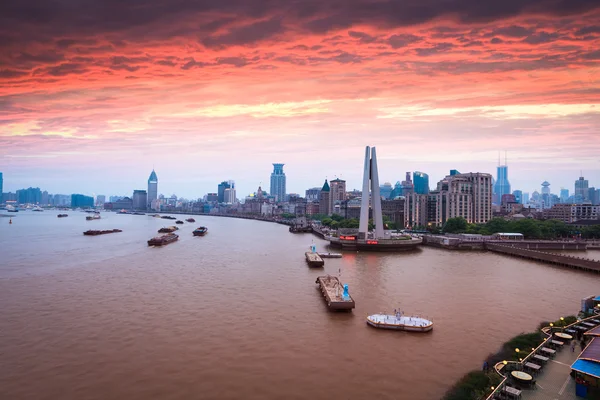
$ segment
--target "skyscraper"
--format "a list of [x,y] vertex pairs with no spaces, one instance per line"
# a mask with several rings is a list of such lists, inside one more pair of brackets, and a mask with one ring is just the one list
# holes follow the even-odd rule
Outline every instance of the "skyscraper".
[[560,193],[560,199],[561,203],[567,203],[569,196],[569,190],[567,189],[561,188]]
[[158,199],[158,192],[157,188],[158,182],[157,176],[153,168],[148,180],[147,201],[147,209],[151,209],[152,201]]
[[588,180],[585,180],[583,176],[581,176],[576,182],[575,180],[575,185],[574,202],[579,204],[585,202],[583,201],[588,200],[589,193],[588,190]]
[[141,210],[146,210],[148,202],[147,201],[147,192],[144,190],[134,190],[132,199],[133,205],[133,209],[143,211]]
[[346,181],[337,178],[329,182],[330,186],[330,203],[329,207],[330,213],[334,213],[335,207],[336,202],[343,202],[346,198]]
[[497,177],[496,181],[494,185],[494,204],[500,205],[501,201],[502,195],[511,193],[511,188],[510,184],[508,180],[508,169],[507,165],[499,165],[497,168]]
[[330,187],[326,179],[324,184],[319,194],[319,214],[327,215],[331,215],[330,202]]
[[416,171],[413,174],[414,188],[414,192],[418,194],[428,194],[429,192],[429,178],[427,174],[422,172]]
[[231,187],[229,183],[230,182],[224,181],[218,185],[218,192],[217,199],[218,203],[222,203],[225,201],[224,194],[225,189],[227,189]]
[[391,194],[393,190],[391,183],[387,182],[384,183],[384,184],[380,186],[380,193],[382,198],[385,199],[389,199]]
[[518,204],[523,204],[523,192],[520,190],[516,190],[512,192],[513,196],[514,194],[515,200]]
[[283,168],[284,164],[280,163],[273,163],[274,169],[271,175],[270,180],[270,194],[276,197],[276,202],[281,202],[285,201],[286,191],[286,177]]
[[411,178],[411,174],[410,172],[406,172],[406,178],[402,183],[402,194],[403,196],[407,196],[413,193],[414,191],[414,187],[413,182]]

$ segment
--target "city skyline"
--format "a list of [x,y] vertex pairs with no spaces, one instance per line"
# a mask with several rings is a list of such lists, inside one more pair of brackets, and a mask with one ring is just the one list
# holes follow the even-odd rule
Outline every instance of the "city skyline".
[[[486,7],[468,0],[436,3],[359,0],[312,3],[294,2],[282,6],[270,1],[248,2],[164,4],[155,0],[146,1],[143,12],[126,3],[107,2],[101,9],[84,9],[73,0],[54,4],[37,1],[0,8],[0,111],[0,169],[5,173],[5,191],[39,184],[54,192],[125,193],[143,184],[153,164],[160,173],[162,191],[189,196],[213,190],[214,180],[236,179],[239,194],[255,191],[259,184],[267,188],[271,162],[285,162],[289,193],[317,185],[326,177],[342,176],[352,189],[360,187],[361,171],[351,163],[367,144],[378,144],[381,182],[401,180],[404,171],[424,171],[436,182],[450,169],[494,173],[497,150],[508,151],[511,187],[531,192],[547,179],[554,188],[572,188],[571,182],[580,169],[591,182],[600,174],[598,129],[600,122],[598,66],[600,42],[600,5],[584,2],[533,0]],[[36,18],[35,9],[43,10],[44,19]]]
[[[82,185],[76,185],[77,179],[69,180],[64,186],[66,190],[53,190],[42,183],[35,183],[19,184],[9,179],[5,169],[3,179],[4,192],[11,192],[30,187],[38,187],[52,194],[63,194],[80,193],[92,196],[102,195],[111,196],[132,196],[134,189],[144,187],[148,177],[142,182],[129,182],[125,180],[110,181],[103,181],[93,187],[106,187],[104,191],[100,190],[90,191],[81,190]],[[183,182],[175,186],[172,182],[161,180],[157,195],[161,194],[168,197],[174,194],[182,198],[194,199],[201,198],[208,193],[217,193],[220,182],[232,180],[220,178],[218,171],[211,177],[206,177],[198,187],[197,192],[188,186],[197,187],[189,184],[190,180],[183,176],[175,176],[175,182]],[[551,193],[559,195],[561,189],[567,189],[571,195],[575,193],[575,181],[579,179],[582,172],[584,177],[589,183],[589,187],[600,188],[600,176],[596,180],[596,176],[586,175],[585,171],[575,170],[570,185],[567,181],[564,186],[555,184],[555,180],[544,179],[536,186],[530,188],[511,184],[511,191],[518,190],[530,194],[536,191],[541,192],[542,183],[548,181],[551,185]],[[268,179],[260,180],[256,185],[235,179],[237,196],[241,199],[254,192],[262,185],[264,191],[268,192],[266,183]],[[360,190],[360,186],[353,177],[359,176],[363,173],[355,173],[347,175],[343,174],[322,175],[321,181],[325,179],[332,180],[337,178],[345,180],[347,190]],[[309,182],[305,187],[291,180],[293,189],[287,189],[287,193],[297,193],[304,197],[305,190],[315,187],[319,187],[323,184],[305,177],[304,182]],[[447,170],[443,170],[438,174],[433,175],[425,171],[421,171],[429,175],[429,187],[434,188],[437,181],[441,180],[450,173],[450,166]],[[388,179],[389,172],[382,175],[386,178],[380,180],[381,185],[388,182],[393,186],[398,181],[402,181],[405,172],[401,172],[395,179]],[[496,179],[498,171],[468,169],[468,164],[465,168],[451,168],[457,169],[461,172],[476,172],[489,173]],[[519,171],[515,172],[508,164],[510,180],[518,182]],[[348,165],[349,169],[354,173],[357,165]],[[267,164],[267,168],[271,167],[269,176],[272,172],[272,164]],[[416,169],[411,171],[411,175],[420,170]],[[177,190],[177,188],[184,189],[187,185],[187,190]],[[164,176],[160,171],[155,173]],[[83,178],[82,182],[90,183]],[[125,189],[110,189],[120,187]],[[451,164],[454,166],[459,164]],[[288,187],[290,182],[288,179]],[[239,182],[241,182],[241,190]]]

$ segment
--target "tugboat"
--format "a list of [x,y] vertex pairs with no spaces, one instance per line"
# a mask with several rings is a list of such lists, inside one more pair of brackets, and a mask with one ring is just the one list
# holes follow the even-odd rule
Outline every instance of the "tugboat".
[[118,229],[114,229],[110,230],[90,230],[83,232],[83,235],[89,235],[93,236],[105,234],[122,232],[122,230]]
[[187,218],[186,221],[190,223],[196,222],[195,221],[195,219],[193,218]]
[[171,226],[169,227],[164,227],[159,229],[158,232],[159,233],[171,233],[179,229],[179,228],[175,226]]
[[148,240],[148,246],[160,246],[168,244],[178,240],[178,235],[173,233],[169,233],[169,234],[158,236]]
[[180,220],[178,220],[177,219],[176,224],[184,224],[184,222]]
[[68,214],[58,214],[57,217],[60,218],[68,217]]
[[193,235],[196,236],[204,236],[207,232],[207,228],[203,226],[201,226],[193,231]]
[[427,332],[433,330],[433,322],[424,318],[416,316],[405,316],[402,311],[394,310],[394,315],[378,314],[371,315],[367,317],[367,324],[376,328],[407,331],[418,332]]

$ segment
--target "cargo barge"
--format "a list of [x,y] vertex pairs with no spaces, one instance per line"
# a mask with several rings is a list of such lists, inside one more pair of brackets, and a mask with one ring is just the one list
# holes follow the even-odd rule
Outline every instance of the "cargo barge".
[[159,229],[158,232],[159,233],[171,233],[179,229],[179,228],[175,226],[171,226],[169,227],[164,227]]
[[148,246],[160,246],[168,244],[178,240],[179,235],[172,233],[171,233],[164,235],[155,237],[149,240],[148,241]]
[[338,277],[327,275],[318,277],[315,283],[318,284],[330,310],[350,310],[355,308],[355,302],[349,294],[348,291],[348,285],[342,285]]
[[193,235],[196,236],[204,236],[207,232],[207,228],[203,226],[201,226],[193,231]]
[[110,230],[90,230],[83,232],[83,235],[88,235],[93,236],[105,234],[122,232],[122,230],[118,229],[114,229]]

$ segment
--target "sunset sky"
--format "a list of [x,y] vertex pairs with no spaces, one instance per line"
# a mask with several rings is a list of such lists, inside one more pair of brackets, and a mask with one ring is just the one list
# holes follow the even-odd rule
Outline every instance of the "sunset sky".
[[256,190],[259,184],[268,191],[273,162],[284,162],[289,192],[300,192],[338,176],[347,180],[349,188],[359,188],[365,145],[377,146],[381,182],[402,180],[406,171],[422,171],[430,174],[431,187],[451,169],[495,173],[499,151],[508,151],[509,177],[513,188],[531,192],[547,179],[556,194],[562,186],[571,190],[581,170],[592,186],[600,187],[600,2],[588,0],[507,0],[491,2],[479,0],[312,0],[132,1],[32,0],[0,3],[0,172],[4,173],[4,192],[35,185],[52,193],[129,194],[135,189],[144,189],[153,166],[159,177],[159,192],[193,198],[215,191],[220,180],[234,179],[238,185],[238,198]]

